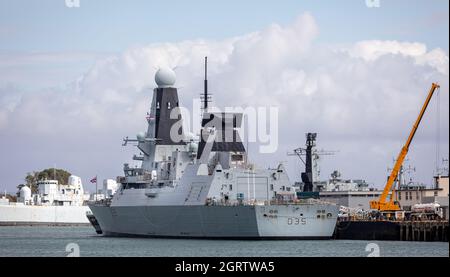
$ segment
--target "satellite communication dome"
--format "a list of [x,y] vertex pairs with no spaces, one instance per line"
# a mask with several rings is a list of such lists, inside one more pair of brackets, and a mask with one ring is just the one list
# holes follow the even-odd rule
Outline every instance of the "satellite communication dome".
[[155,77],[155,81],[160,88],[171,87],[175,84],[176,79],[176,75],[174,71],[171,69],[167,67],[162,67],[156,72]]
[[80,177],[74,175],[70,175],[69,178],[68,182],[69,186],[71,186],[81,188],[82,186],[82,182]]
[[20,189],[19,193],[19,197],[23,199],[23,201],[29,201],[31,198],[31,194],[32,194],[31,190],[28,186],[24,186]]

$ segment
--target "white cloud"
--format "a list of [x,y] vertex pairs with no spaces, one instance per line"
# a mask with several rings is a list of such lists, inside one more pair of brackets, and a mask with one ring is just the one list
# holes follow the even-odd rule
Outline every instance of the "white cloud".
[[[378,182],[385,179],[385,168],[400,148],[432,81],[438,81],[442,86],[441,101],[448,104],[448,55],[441,49],[427,50],[425,44],[393,41],[363,41],[344,47],[321,45],[314,42],[320,32],[311,14],[303,14],[289,26],[273,24],[262,31],[220,41],[200,40],[154,44],[130,49],[121,54],[100,59],[82,76],[63,89],[51,89],[20,93],[6,88],[0,89],[0,130],[2,141],[1,152],[10,153],[8,159],[17,159],[16,163],[0,163],[1,176],[14,175],[14,182],[27,171],[54,164],[52,159],[68,165],[73,172],[86,177],[94,170],[100,170],[99,175],[113,177],[120,172],[121,163],[129,160],[132,151],[113,147],[120,144],[119,138],[137,133],[145,128],[145,115],[151,100],[150,88],[155,86],[153,76],[159,66],[166,65],[176,67],[177,83],[182,104],[190,106],[193,97],[198,97],[202,90],[203,70],[203,56],[209,56],[209,70],[210,88],[217,106],[247,105],[262,106],[276,105],[280,107],[280,152],[276,155],[262,158],[262,162],[273,164],[281,159],[286,161],[285,151],[303,144],[304,132],[317,131],[323,147],[338,148],[343,154],[335,159],[334,167],[347,169],[350,176],[354,175]],[[431,143],[434,130],[430,126],[432,109],[417,137]],[[46,153],[60,148],[60,154],[45,155],[25,166],[19,161],[36,154],[37,149]],[[448,105],[441,105],[442,117],[442,135],[448,139]],[[434,154],[425,154],[420,159],[433,161]],[[448,145],[444,144],[441,148],[448,153]],[[365,170],[354,165],[365,164]],[[10,168],[12,164],[22,164],[16,168]]]
[[449,57],[447,53],[446,53],[442,49],[438,48],[417,57],[416,58],[416,63],[422,65],[428,65],[436,69],[441,73],[444,75],[448,76],[449,74]]
[[427,50],[425,45],[421,43],[413,43],[393,41],[387,41],[371,40],[369,41],[364,41],[358,42],[350,49],[349,53],[351,56],[360,57],[368,61],[373,61],[384,55],[390,54],[408,56],[414,57],[421,56],[425,55]]
[[449,57],[442,49],[438,48],[428,52],[425,44],[415,42],[415,43],[392,41],[386,41],[372,40],[370,41],[361,41],[356,43],[349,49],[343,49],[352,57],[362,58],[367,61],[374,61],[385,55],[400,55],[413,58],[418,65],[428,65],[436,69],[441,73],[448,76]]

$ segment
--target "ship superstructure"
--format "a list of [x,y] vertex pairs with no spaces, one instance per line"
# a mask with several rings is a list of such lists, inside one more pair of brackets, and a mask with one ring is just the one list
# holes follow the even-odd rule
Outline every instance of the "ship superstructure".
[[179,107],[178,93],[175,87],[175,73],[169,68],[160,68],[154,77],[158,87],[153,90],[153,98],[147,118],[148,127],[146,132],[138,134],[135,139],[126,138],[123,144],[134,143],[142,154],[133,158],[141,163],[141,167],[133,167],[128,164],[124,165],[124,176],[116,178],[120,187],[112,199],[90,203],[96,229],[106,235],[172,237],[218,238],[330,238],[333,234],[338,212],[338,206],[312,199],[299,201],[282,163],[271,169],[260,169],[249,163],[247,154],[238,132],[242,122],[242,113],[233,113],[215,112],[208,108],[207,82],[205,73],[205,86],[204,103],[200,134],[198,138],[186,135],[183,127],[181,115],[177,114],[172,110]]

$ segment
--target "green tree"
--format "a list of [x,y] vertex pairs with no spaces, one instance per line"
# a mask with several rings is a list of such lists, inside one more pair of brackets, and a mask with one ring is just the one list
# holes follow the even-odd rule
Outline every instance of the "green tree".
[[32,188],[32,192],[34,193],[38,190],[36,185],[38,181],[45,180],[57,180],[59,184],[63,185],[67,185],[68,184],[68,180],[71,173],[65,170],[61,169],[52,168],[48,168],[41,171],[35,171],[27,173],[26,177],[25,178],[26,185]]
[[38,179],[38,173],[40,172],[33,171],[32,173],[28,172],[26,178],[25,176],[26,185],[30,186],[35,184],[38,180],[37,177]]

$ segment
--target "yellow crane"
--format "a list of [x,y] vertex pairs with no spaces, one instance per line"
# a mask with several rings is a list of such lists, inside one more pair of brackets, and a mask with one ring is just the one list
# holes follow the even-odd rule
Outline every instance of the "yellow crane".
[[405,144],[401,150],[398,156],[395,164],[384,188],[383,192],[378,200],[370,201],[370,208],[378,210],[383,212],[392,211],[399,211],[400,209],[399,205],[394,202],[394,192],[392,192],[389,202],[387,200],[389,193],[393,189],[394,181],[397,179],[399,171],[408,152],[411,143],[427,107],[432,97],[435,90],[440,87],[437,83],[433,83],[424,104],[416,121],[413,126],[413,127]]

